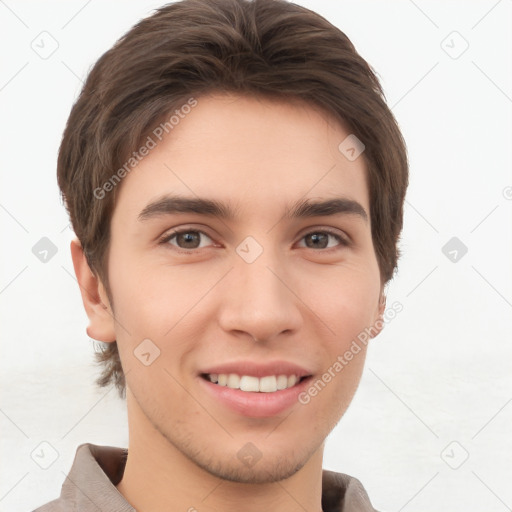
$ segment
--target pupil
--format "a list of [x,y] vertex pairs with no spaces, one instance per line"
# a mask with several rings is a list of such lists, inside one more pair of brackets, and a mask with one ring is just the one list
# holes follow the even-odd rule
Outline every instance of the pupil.
[[186,233],[182,233],[178,235],[178,237],[179,245],[181,241],[185,244],[185,248],[197,248],[199,244],[199,234],[196,232],[188,232]]
[[323,248],[327,247],[328,243],[328,235],[324,233],[314,233],[316,234],[309,235],[309,239],[314,243],[311,245],[307,244],[309,248],[310,247],[318,248],[319,247]]

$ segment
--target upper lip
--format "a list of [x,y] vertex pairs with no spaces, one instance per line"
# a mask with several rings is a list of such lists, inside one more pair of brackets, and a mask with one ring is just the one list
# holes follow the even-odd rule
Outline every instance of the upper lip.
[[275,375],[296,375],[299,377],[310,376],[312,373],[306,369],[296,364],[281,360],[264,363],[257,363],[254,361],[234,361],[212,366],[200,372],[200,374],[233,374],[260,377]]

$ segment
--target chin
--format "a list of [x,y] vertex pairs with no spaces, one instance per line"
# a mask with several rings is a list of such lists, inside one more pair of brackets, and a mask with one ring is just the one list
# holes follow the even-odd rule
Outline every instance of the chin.
[[287,458],[279,456],[275,456],[270,460],[265,460],[263,455],[253,466],[246,465],[237,460],[233,464],[232,460],[219,461],[203,465],[199,460],[193,461],[200,467],[215,477],[228,481],[239,483],[254,484],[264,484],[277,482],[289,478],[299,471],[305,464],[307,460],[298,461],[291,458]]

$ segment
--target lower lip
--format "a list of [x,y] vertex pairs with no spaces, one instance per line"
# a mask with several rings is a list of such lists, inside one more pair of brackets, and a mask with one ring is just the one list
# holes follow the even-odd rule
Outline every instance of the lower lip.
[[215,399],[236,412],[245,416],[258,418],[261,417],[271,417],[285,411],[298,402],[298,395],[306,389],[312,377],[311,376],[303,380],[293,387],[268,393],[262,392],[247,392],[212,383],[202,377],[198,377],[207,392],[212,395]]

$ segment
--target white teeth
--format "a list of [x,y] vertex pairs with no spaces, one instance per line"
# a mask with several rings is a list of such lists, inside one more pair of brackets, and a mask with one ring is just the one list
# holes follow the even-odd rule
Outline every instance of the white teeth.
[[291,387],[296,384],[297,380],[297,377],[294,375],[292,375],[288,377],[288,380],[287,387]]
[[240,384],[240,377],[236,374],[229,374],[228,376],[227,383],[227,387],[235,389],[239,388]]
[[243,375],[240,379],[240,382],[238,387],[232,389],[241,389],[242,391],[253,392],[258,392],[259,390],[259,379],[256,377]]
[[285,375],[279,375],[277,379],[277,389],[280,390],[286,389],[288,386],[288,377]]
[[259,391],[262,392],[273,392],[277,391],[277,380],[275,376],[265,376],[260,379],[259,386]]
[[226,386],[232,389],[239,389],[246,392],[260,392],[271,393],[279,390],[283,390],[294,386],[300,379],[297,375],[273,375],[260,378],[253,376],[233,374],[207,374],[208,380],[221,386]]

